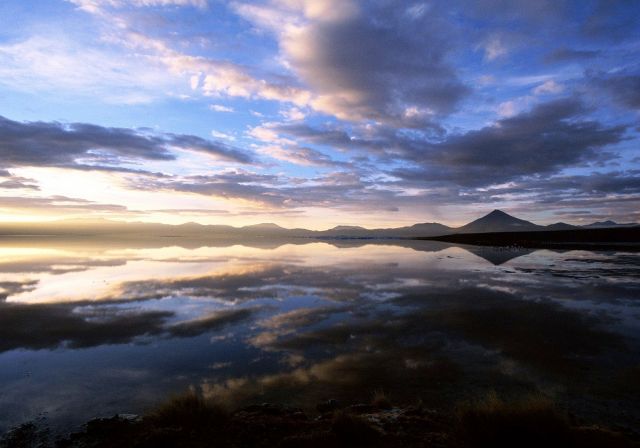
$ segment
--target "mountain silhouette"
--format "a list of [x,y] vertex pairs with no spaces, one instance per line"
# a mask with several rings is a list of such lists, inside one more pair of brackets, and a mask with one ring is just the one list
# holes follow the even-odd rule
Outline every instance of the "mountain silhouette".
[[455,233],[480,233],[497,232],[532,231],[545,229],[543,227],[522,219],[516,218],[500,210],[496,209],[486,215],[459,228],[455,229]]
[[633,227],[639,225],[636,223],[618,223],[614,221],[610,220],[606,220],[606,221],[595,222],[584,226],[582,227],[589,228],[604,228],[625,227]]
[[13,223],[0,223],[0,236],[58,235],[75,236],[88,236],[107,235],[112,238],[139,238],[180,237],[198,239],[275,239],[296,238],[339,239],[387,239],[433,237],[458,234],[516,232],[526,232],[584,230],[606,228],[630,228],[639,225],[635,223],[620,224],[610,220],[597,222],[584,226],[576,226],[560,222],[545,227],[510,215],[500,210],[494,210],[484,216],[458,228],[451,227],[438,223],[420,223],[405,227],[368,229],[360,226],[337,226],[327,230],[312,230],[300,228],[288,229],[273,223],[265,223],[236,227],[225,225],[205,225],[192,222],[176,225],[156,223],[114,221],[100,218],[96,219],[74,219],[49,222]]
[[546,225],[546,230],[569,230],[578,228],[580,227],[572,225],[562,222],[556,222],[558,223],[551,224],[547,226]]

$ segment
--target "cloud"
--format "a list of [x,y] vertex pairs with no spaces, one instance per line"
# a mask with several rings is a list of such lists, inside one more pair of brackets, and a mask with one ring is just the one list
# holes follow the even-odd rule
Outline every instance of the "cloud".
[[114,204],[100,204],[88,200],[63,196],[38,197],[10,196],[0,196],[0,209],[22,210],[28,212],[48,212],[59,213],[82,212],[124,212],[128,211],[126,206]]
[[[15,176],[11,174],[8,170],[4,170],[0,169],[0,189],[18,189],[35,190],[39,190],[37,183],[34,179],[25,178],[20,176]],[[4,180],[1,178],[5,178]]]
[[251,162],[251,157],[245,152],[220,142],[214,142],[192,135],[164,133],[155,133],[148,130],[139,130],[120,128],[110,128],[84,123],[32,122],[17,122],[0,116],[0,157],[6,166],[33,166],[76,167],[91,165],[117,165],[133,160],[176,160],[175,150],[193,151],[213,156],[217,159],[242,163]]
[[493,125],[457,135],[451,135],[440,143],[411,148],[413,159],[420,168],[397,169],[393,174],[405,178],[452,181],[461,186],[484,186],[506,182],[522,176],[553,173],[570,166],[610,159],[614,155],[603,151],[604,147],[623,141],[626,126],[607,126],[583,116],[589,111],[583,104],[573,98],[565,98],[540,104],[529,111],[499,120]]
[[[282,3],[273,2],[261,7],[240,4],[237,9],[240,14],[262,27],[271,28],[276,34],[283,56],[291,69],[315,94],[309,104],[317,110],[345,120],[371,120],[396,123],[401,126],[416,126],[428,124],[434,116],[445,115],[453,111],[470,90],[459,79],[454,69],[447,61],[447,30],[434,14],[406,15],[404,9],[394,5],[377,2],[362,8],[354,1],[322,1],[318,2],[299,2],[288,10]],[[421,116],[406,114],[407,109],[421,111]],[[283,27],[279,17],[287,17],[286,22],[293,25]],[[318,11],[332,11],[326,15]]]
[[[627,127],[622,125],[607,126],[589,117],[590,109],[572,96],[535,105],[529,110],[518,113],[477,130],[441,135],[435,142],[430,134],[405,134],[383,127],[368,128],[331,126],[312,127],[305,123],[267,123],[252,130],[252,135],[272,144],[265,145],[257,151],[302,165],[339,167],[337,163],[324,160],[319,151],[299,152],[302,144],[330,147],[350,154],[352,160],[341,165],[341,170],[311,178],[294,178],[283,173],[273,176],[238,171],[222,175],[151,178],[133,181],[136,189],[163,189],[240,199],[269,206],[275,209],[331,206],[336,209],[356,211],[415,209],[416,202],[444,205],[480,203],[496,204],[517,193],[524,202],[535,204],[537,195],[542,198],[555,187],[545,180],[571,167],[606,163],[618,157],[607,148],[624,140]],[[509,182],[527,186],[522,192],[494,186]],[[387,164],[386,170],[378,168],[381,163]],[[526,194],[526,188],[531,189],[531,194]],[[597,195],[592,191],[584,194]]]
[[229,134],[215,130],[212,130],[210,133],[213,137],[217,139],[221,139],[225,140],[232,141],[236,140],[236,137],[230,134]]
[[216,112],[234,112],[234,109],[230,107],[222,105],[216,104],[214,104],[210,106],[210,109]]
[[281,161],[285,161],[294,164],[304,166],[344,166],[343,163],[337,162],[327,155],[319,151],[306,147],[302,147],[295,145],[280,146],[272,145],[267,145],[259,148],[258,152]]
[[[483,204],[498,204],[504,200],[509,201],[511,211],[516,214],[546,213],[553,212],[558,218],[572,222],[588,223],[600,219],[613,219],[617,221],[629,221],[640,220],[640,213],[629,209],[629,204],[640,201],[640,172],[636,170],[620,171],[592,172],[587,174],[575,175],[558,174],[550,176],[530,176],[501,185],[483,189],[465,189],[463,198],[455,197],[456,190],[451,193],[451,197],[443,196],[439,201],[453,203],[462,200]],[[575,210],[582,208],[589,208],[590,221],[586,222]]]
[[227,326],[239,323],[252,317],[259,309],[257,308],[242,308],[240,309],[232,309],[217,311],[208,315],[202,316],[196,319],[182,322],[173,325],[168,328],[170,334],[175,337],[192,337],[207,332],[221,329]]
[[590,9],[589,14],[582,22],[580,30],[585,37],[594,40],[600,40],[612,42],[621,41],[638,37],[637,21],[635,20],[640,10],[637,3],[626,0],[596,0]]
[[[10,89],[71,97],[89,95],[97,101],[140,103],[166,98],[203,102],[215,112],[235,112],[225,118],[250,128],[248,150],[242,134],[200,123],[218,141],[145,129],[110,128],[80,123],[33,122],[21,123],[0,117],[0,157],[2,168],[37,166],[110,171],[128,187],[149,195],[176,191],[238,200],[228,215],[278,213],[300,214],[313,207],[360,213],[409,211],[415,216],[431,207],[505,201],[514,197],[533,206],[553,197],[549,180],[563,175],[563,170],[607,165],[626,164],[621,143],[634,134],[621,124],[625,118],[610,112],[611,103],[638,111],[637,67],[631,62],[635,51],[630,40],[638,31],[628,23],[637,7],[623,2],[592,2],[579,5],[544,0],[539,2],[492,0],[395,4],[387,1],[360,2],[349,0],[268,0],[225,4],[196,0],[70,0],[77,8],[65,8],[68,27],[50,34],[44,27],[26,27],[0,44],[0,81]],[[24,200],[36,210],[88,210],[113,205],[64,200],[53,197]],[[38,188],[37,181],[6,175],[0,178],[2,192],[16,191],[4,202],[9,205]],[[253,172],[208,170],[201,154],[230,163],[252,164]],[[613,206],[613,195],[586,191],[572,200],[584,203],[601,197],[617,214],[624,206]],[[585,94],[592,110],[570,99],[541,103],[566,92]],[[283,122],[260,122],[243,114],[250,102],[258,102],[264,118]],[[201,215],[207,199],[173,195],[198,204],[175,208]],[[147,172],[148,167],[167,166],[176,160],[174,174]],[[504,183],[534,188],[530,196]],[[498,63],[505,56],[513,57],[513,66]],[[128,202],[119,210],[123,212],[138,208]],[[227,104],[228,97],[237,98],[232,109]],[[487,125],[496,110],[500,119]],[[200,26],[206,19],[212,26],[205,30]]]
[[175,23],[163,20],[163,27],[159,28],[156,22],[135,9],[145,7],[194,6],[206,11],[208,0],[69,0],[83,12],[91,15],[94,26],[91,33],[73,34],[73,29],[55,33],[36,34],[0,46],[0,82],[15,89],[28,92],[38,91],[49,96],[63,90],[66,97],[89,96],[93,99],[116,104],[142,104],[165,98],[190,97],[194,91],[201,95],[216,97],[225,96],[249,99],[258,98],[304,105],[309,101],[310,93],[299,86],[295,79],[225,60],[200,54],[195,55],[183,48],[189,46],[187,40],[176,46],[175,37],[181,32],[167,28]]
[[499,58],[503,57],[508,54],[508,48],[504,42],[503,38],[497,35],[492,35],[483,43],[482,47],[485,53],[485,59],[489,61],[493,61]]
[[66,0],[69,2],[88,12],[95,13],[99,12],[105,8],[141,7],[150,7],[159,6],[163,7],[168,6],[191,6],[201,8],[206,8],[208,5],[208,0]]
[[90,306],[81,307],[65,304],[46,304],[28,305],[6,303],[0,303],[0,352],[21,348],[34,350],[41,349],[52,349],[64,345],[73,348],[91,347],[100,345],[129,343],[140,336],[160,334],[163,329],[162,324],[174,313],[163,311],[144,311],[105,306],[94,307]]
[[39,36],[35,35],[19,41],[0,44],[0,83],[20,91],[35,92],[50,96],[62,91],[66,95],[83,96],[114,104],[137,104],[148,103],[159,97],[165,96],[167,92],[179,90],[179,85],[173,77],[167,75],[166,70],[160,62],[147,55],[122,54],[103,42],[98,42],[88,47],[81,43],[86,37],[73,37],[62,35]]
[[[190,321],[184,321],[174,324],[166,323],[175,313],[168,311],[144,310],[139,308],[115,306],[110,303],[39,304],[29,305],[8,303],[0,301],[0,352],[21,348],[34,350],[43,349],[53,349],[63,346],[70,348],[84,348],[110,344],[121,344],[130,343],[147,336],[166,337],[192,337],[238,323],[253,316],[259,308],[251,308],[224,310]],[[17,292],[33,287],[29,284],[20,284],[0,283],[0,288]]]
[[592,73],[588,75],[588,81],[590,86],[595,89],[603,92],[609,96],[615,103],[623,107],[635,110],[640,110],[640,73],[628,71],[623,71],[609,74],[601,73]]
[[562,92],[564,89],[564,87],[553,80],[548,80],[538,86],[534,88],[533,92],[535,95],[556,94]]
[[[216,377],[202,385],[205,395],[231,403],[269,399],[277,394],[297,397],[296,405],[309,405],[302,400],[318,396],[337,396],[346,401],[357,401],[369,394],[372,386],[383,388],[399,400],[409,400],[432,389],[440,394],[448,390],[458,395],[460,384],[473,378],[483,384],[482,378],[492,378],[486,384],[494,384],[502,361],[517,361],[517,368],[540,372],[555,378],[574,378],[584,372],[585,360],[599,372],[606,372],[607,364],[599,355],[624,352],[622,338],[608,330],[611,321],[606,314],[593,315],[548,301],[523,299],[521,292],[527,289],[527,295],[549,294],[549,283],[524,285],[484,272],[471,272],[469,282],[460,284],[458,275],[453,273],[432,277],[427,284],[421,283],[422,275],[411,268],[389,265],[383,274],[387,283],[377,282],[385,292],[395,294],[378,304],[368,299],[369,307],[352,306],[360,312],[338,317],[330,312],[343,312],[344,308],[319,307],[282,313],[258,323],[264,330],[248,339],[249,343],[271,353],[281,353],[283,362],[294,356],[302,363],[282,372],[220,381]],[[576,287],[554,279],[554,294],[569,293]],[[612,297],[626,288],[618,284],[607,294]],[[463,369],[454,362],[462,355],[467,362]],[[348,278],[350,272],[332,272],[336,278]],[[368,280],[361,279],[356,286],[363,287]],[[630,298],[632,290],[623,294]]]
[[550,64],[556,63],[577,62],[591,59],[597,57],[602,53],[598,50],[582,50],[567,48],[559,48],[547,54],[543,59],[545,63]]
[[[38,283],[38,280],[28,280],[24,281],[0,281],[0,302],[4,301],[9,297],[13,295],[31,291],[35,289]],[[13,264],[11,267],[11,272],[13,272]],[[2,272],[6,272],[3,268]]]

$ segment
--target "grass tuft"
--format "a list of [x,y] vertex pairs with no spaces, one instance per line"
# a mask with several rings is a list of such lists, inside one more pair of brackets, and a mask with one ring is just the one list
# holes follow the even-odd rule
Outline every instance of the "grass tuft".
[[532,395],[516,401],[509,402],[501,400],[495,393],[491,393],[482,400],[463,404],[459,407],[457,412],[458,434],[461,438],[464,446],[483,448],[517,447],[566,446],[570,445],[571,434],[568,420],[564,415],[557,411],[552,401],[539,395]]
[[383,389],[379,389],[374,391],[371,402],[371,404],[374,408],[383,410],[387,410],[392,408],[391,402],[386,394]]
[[186,394],[175,396],[160,405],[145,417],[145,421],[160,426],[169,426],[183,428],[187,428],[196,427],[200,428],[213,427],[219,427],[228,421],[230,415],[221,407],[208,402],[200,396],[193,392],[188,392]]

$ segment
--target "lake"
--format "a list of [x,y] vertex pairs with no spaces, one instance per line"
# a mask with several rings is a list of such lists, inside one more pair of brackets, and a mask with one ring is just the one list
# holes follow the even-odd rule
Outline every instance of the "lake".
[[275,402],[312,409],[319,403],[333,398],[344,404],[368,402],[375,393],[384,393],[393,404],[423,403],[436,409],[451,409],[456,403],[494,392],[506,398],[541,393],[584,421],[625,429],[640,428],[640,256],[634,253],[504,249],[406,241],[294,241],[251,243],[226,242],[186,244],[175,238],[149,244],[15,238],[0,241],[0,431],[33,419],[55,428],[71,428],[95,417],[144,412],[173,394],[191,390],[234,407],[250,403]]

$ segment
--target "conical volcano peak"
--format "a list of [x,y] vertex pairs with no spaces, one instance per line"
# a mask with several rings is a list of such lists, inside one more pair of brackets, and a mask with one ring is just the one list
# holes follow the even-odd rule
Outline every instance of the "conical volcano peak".
[[501,210],[496,209],[486,215],[466,225],[459,228],[457,232],[466,233],[501,232],[518,231],[535,230],[541,227],[527,221],[516,218],[508,214]]
[[494,210],[486,215],[484,216],[487,217],[503,217],[514,218],[514,217],[503,211],[498,209],[494,209]]

